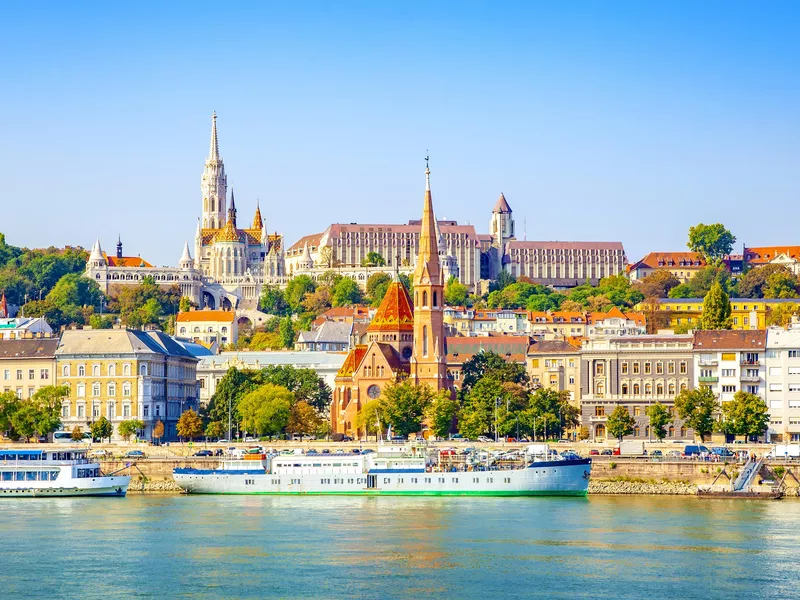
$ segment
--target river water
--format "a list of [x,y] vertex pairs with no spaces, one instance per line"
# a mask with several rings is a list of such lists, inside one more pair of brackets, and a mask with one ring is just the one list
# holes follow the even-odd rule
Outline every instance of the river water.
[[0,499],[0,598],[393,598],[674,598],[800,598],[800,501],[735,501],[672,497],[517,498],[464,498],[205,496],[131,495],[123,499]]

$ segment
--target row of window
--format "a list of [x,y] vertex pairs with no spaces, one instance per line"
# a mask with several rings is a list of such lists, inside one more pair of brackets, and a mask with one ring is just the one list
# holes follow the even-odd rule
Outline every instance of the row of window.
[[[108,402],[106,406],[106,417],[110,419],[114,419],[118,416],[117,413],[116,402]],[[80,419],[86,417],[86,405],[83,403],[78,403],[76,407],[76,417]],[[63,403],[61,411],[61,417],[66,419],[71,417],[71,405],[68,403]],[[122,417],[132,417],[132,411],[130,402],[122,404]],[[94,403],[91,408],[93,418],[99,418],[101,415],[101,407],[99,403]]]
[[[684,439],[687,435],[687,431],[686,427],[682,427],[678,430],[673,426],[669,426],[667,429],[667,438],[676,438],[676,430],[678,433],[678,439]],[[650,428],[648,424],[643,429],[635,425],[633,435],[635,437],[650,437]],[[594,434],[596,438],[606,438],[606,426],[601,423],[595,426]]]
[[[624,383],[621,386],[621,395],[629,395],[629,390],[632,390],[632,395],[636,396],[641,395],[642,386],[638,382],[631,385]],[[655,395],[664,396],[665,387],[663,383],[657,383],[655,387]],[[676,383],[669,383],[667,386],[667,395],[671,396],[675,396],[676,392]],[[653,385],[648,382],[643,385],[644,395],[651,395],[653,392]],[[680,383],[680,391],[683,391],[687,389],[687,383]]]
[[[91,389],[91,397],[96,398],[101,397],[101,384],[98,382],[93,382]],[[109,382],[106,387],[108,396],[113,397],[117,395],[117,386],[116,382]],[[132,393],[132,386],[130,382],[124,382],[122,385],[122,395],[126,397],[130,397]],[[86,384],[82,382],[76,385],[77,397],[82,398],[86,396]]]
[[[46,368],[39,369],[39,378],[43,380],[49,379],[50,370]],[[26,371],[23,369],[16,369],[15,374],[15,380],[23,380],[23,376]],[[36,375],[36,369],[27,369],[27,380],[34,380]],[[10,381],[11,379],[12,370],[6,368],[3,373],[3,380]]]
[[5,481],[54,481],[58,478],[59,470],[47,471],[26,471],[16,470],[14,471],[2,471],[0,474],[0,480]]
[[[642,363],[636,361],[629,363],[626,361],[621,363],[621,374],[626,375],[631,373],[635,375],[643,373],[645,375],[653,373],[653,363],[650,361],[645,361]],[[655,364],[655,374],[664,374],[665,363],[658,360]],[[667,374],[675,374],[675,370],[676,366],[675,361],[668,361],[666,364]],[[679,366],[679,374],[687,374],[687,361],[680,361]],[[598,368],[596,374],[600,375],[604,375],[604,363],[600,362],[596,365]]]
[[[623,406],[628,413],[632,416],[643,416],[646,414],[645,407],[639,406],[635,406],[631,407]],[[596,417],[602,417],[606,416],[605,405],[597,405],[594,412]],[[675,413],[674,407],[670,406],[667,408],[669,415],[674,417]]]

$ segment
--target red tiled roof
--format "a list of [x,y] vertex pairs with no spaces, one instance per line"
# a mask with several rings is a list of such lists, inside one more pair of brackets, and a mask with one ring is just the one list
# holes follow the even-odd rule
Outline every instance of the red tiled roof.
[[703,330],[694,332],[694,348],[698,350],[740,350],[765,349],[767,333],[766,330],[736,331],[728,330]]
[[336,376],[337,379],[341,377],[352,377],[360,364],[367,350],[367,345],[359,344],[349,352]]
[[601,250],[606,250],[623,251],[623,246],[621,242],[575,242],[553,241],[524,241],[514,240],[506,243],[507,249],[547,249],[570,250],[590,250],[594,249]]
[[414,317],[414,308],[405,286],[400,281],[393,281],[389,285],[385,295],[378,309],[369,326],[368,331],[404,331],[409,332],[413,331]]
[[140,257],[123,257],[119,258],[115,256],[110,256],[103,252],[103,255],[109,267],[146,268],[151,268],[154,266]]
[[698,252],[651,252],[631,266],[629,270],[645,266],[653,269],[664,268],[683,267],[685,268],[694,267],[698,268],[706,266],[706,262]]
[[773,246],[771,247],[761,247],[745,248],[743,258],[747,261],[753,264],[766,264],[773,260],[780,255],[784,255],[796,260],[800,259],[800,246]]

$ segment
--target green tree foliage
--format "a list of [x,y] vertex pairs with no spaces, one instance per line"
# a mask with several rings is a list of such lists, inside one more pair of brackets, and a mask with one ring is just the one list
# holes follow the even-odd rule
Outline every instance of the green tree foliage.
[[188,296],[181,296],[179,303],[179,312],[188,312],[192,309],[197,309],[198,305]]
[[767,307],[766,320],[766,326],[776,326],[785,327],[792,321],[792,317],[800,314],[800,303],[796,304],[790,303],[786,303]]
[[798,293],[800,289],[800,279],[788,270],[784,272],[775,272],[769,275],[763,288],[763,292],[764,298],[777,298],[784,299],[800,297]]
[[665,270],[657,270],[635,283],[633,287],[640,292],[645,299],[662,298],[668,298],[669,291],[681,284],[679,279],[669,271]]
[[292,433],[305,434],[311,434],[316,433],[320,426],[322,420],[316,409],[303,399],[294,403],[291,409],[288,422],[288,431]]
[[537,311],[558,310],[565,297],[548,287],[526,282],[516,282],[506,286],[501,290],[491,291],[488,296],[487,302],[488,308],[524,308]]
[[116,286],[112,293],[112,301],[109,306],[111,310],[119,313],[122,323],[128,327],[135,328],[141,328],[151,325],[164,329],[165,325],[163,318],[167,315],[175,315],[179,306],[181,297],[179,288],[175,285],[166,290],[162,290],[151,277],[145,277],[140,284],[136,286],[124,285]]
[[291,312],[297,313],[302,311],[302,303],[307,293],[312,293],[316,290],[316,285],[311,277],[307,275],[299,275],[289,281],[284,291],[284,298]]
[[368,435],[376,435],[376,440],[378,433],[383,431],[386,423],[383,414],[383,402],[379,399],[368,401],[362,408],[356,418],[356,426],[359,430],[364,432]]
[[666,406],[665,406],[659,402],[651,405],[646,409],[646,413],[649,418],[651,433],[661,442],[667,434],[666,425],[672,421],[672,419]]
[[425,417],[430,424],[430,428],[434,436],[445,438],[453,428],[454,421],[459,409],[459,404],[451,395],[449,390],[442,390],[433,397],[433,399],[426,409],[425,413]]
[[11,428],[15,433],[28,439],[34,435],[45,436],[57,430],[61,426],[60,416],[62,400],[69,396],[69,388],[65,386],[45,386],[37,391],[31,398],[13,403],[4,397],[0,408],[6,416]]
[[0,289],[5,291],[9,303],[21,305],[28,299],[44,299],[60,279],[67,274],[82,274],[85,270],[88,253],[81,248],[71,248],[59,249],[52,247],[45,249],[30,250],[7,245],[4,235],[0,234]]
[[290,308],[283,291],[276,286],[263,286],[262,293],[259,302],[260,309],[268,314],[279,316],[284,316],[290,313]]
[[310,315],[312,320],[332,307],[332,301],[331,288],[326,285],[320,285],[312,292],[307,293],[302,300],[301,305],[304,311],[301,315]]
[[516,414],[525,409],[528,403],[527,390],[518,383],[504,381],[498,377],[486,376],[479,380],[470,390],[459,413],[459,432],[470,440],[482,435],[494,435],[496,422],[498,433],[505,435],[514,429],[516,422]]
[[231,367],[217,384],[215,392],[210,400],[208,413],[211,419],[222,422],[227,427],[229,420],[229,407],[231,407],[231,421],[234,426],[238,423],[237,407],[241,398],[261,384],[257,371],[241,370]]
[[463,363],[462,368],[462,386],[460,390],[460,399],[464,399],[474,385],[483,378],[492,378],[504,382],[528,384],[528,377],[524,365],[506,361],[503,357],[493,352],[479,352]]
[[386,262],[382,255],[374,251],[370,251],[362,261],[361,265],[363,266],[380,267],[385,266]]
[[413,282],[409,276],[404,273],[400,273],[398,278],[404,286],[409,294],[410,298],[413,298]]
[[331,296],[332,305],[336,307],[357,304],[361,303],[363,299],[363,293],[357,282],[353,279],[348,277],[342,277],[333,288]]
[[8,244],[4,233],[0,233],[0,269],[4,268],[11,260],[16,258],[23,253],[22,249]]
[[281,343],[283,348],[292,349],[297,336],[293,324],[292,319],[289,315],[280,320],[279,335]]
[[451,306],[463,306],[467,304],[468,292],[467,286],[459,282],[455,276],[451,276],[447,282],[444,292],[445,303]]
[[192,409],[188,409],[181,414],[176,426],[176,431],[181,438],[188,438],[191,440],[202,435],[203,433],[203,425],[202,420],[198,413]]
[[92,423],[91,428],[91,435],[93,440],[97,441],[101,441],[104,439],[110,439],[113,434],[113,425],[105,416],[101,416],[98,420]]
[[94,314],[90,316],[89,325],[94,329],[112,329],[114,321],[112,317],[107,315],[102,315]]
[[43,316],[53,328],[57,328],[74,323],[79,324],[85,324],[89,321],[95,305],[99,306],[103,297],[96,282],[86,278],[77,273],[70,273],[63,276],[55,285],[43,300],[35,300],[27,303],[24,307],[25,316]]
[[77,442],[81,442],[83,439],[83,432],[81,428],[81,427],[76,425],[73,429],[71,433],[71,437],[72,441]]
[[629,308],[642,301],[645,297],[637,287],[632,284],[623,274],[602,278],[596,287],[586,284],[576,287],[569,291],[567,295],[568,299],[579,303],[584,307],[597,311],[607,310],[614,306],[624,309]]
[[566,430],[575,428],[580,423],[580,412],[570,401],[569,392],[565,391],[559,392],[549,388],[539,388],[530,394],[527,407],[520,412],[519,419],[524,426],[520,431],[537,438],[541,436],[561,438]]
[[624,436],[630,435],[634,432],[635,420],[630,414],[625,406],[618,405],[608,418],[606,423],[608,435],[621,441]]
[[420,431],[423,417],[426,409],[433,401],[434,393],[427,385],[417,386],[407,379],[397,382],[388,384],[383,390],[381,400],[385,422],[392,426],[393,431],[402,436],[406,436],[412,433]]
[[145,428],[145,424],[142,420],[136,419],[128,419],[130,420],[125,420],[119,423],[118,428],[118,433],[126,442],[129,441],[132,436],[138,435],[138,432]]
[[729,271],[723,266],[709,265],[697,271],[687,283],[676,286],[671,289],[668,294],[670,298],[703,298],[708,293],[715,283],[719,283],[725,292],[729,295],[736,292],[736,287],[731,278]]
[[704,440],[706,435],[712,433],[715,423],[715,414],[718,409],[718,402],[711,388],[701,386],[692,390],[683,390],[675,399],[674,404],[679,417]]
[[757,395],[740,390],[735,393],[732,400],[721,403],[721,413],[718,425],[720,431],[726,434],[734,436],[743,435],[746,442],[749,436],[762,436],[769,425],[770,417],[766,402]]
[[242,426],[246,432],[261,435],[276,435],[282,433],[288,424],[292,404],[295,399],[294,393],[285,388],[271,383],[267,383],[258,387],[244,396],[239,403],[238,410]]
[[702,313],[700,319],[700,329],[708,330],[729,329],[732,327],[731,304],[728,296],[722,288],[719,282],[715,282],[711,289],[705,297],[703,303]]
[[516,277],[504,270],[499,273],[499,274],[496,280],[495,280],[490,283],[490,292],[495,291],[501,291],[510,285],[516,283]]
[[207,426],[205,432],[205,436],[208,438],[212,438],[219,439],[224,437],[227,432],[226,425],[219,421],[211,421]]
[[691,250],[700,254],[710,263],[715,263],[720,262],[723,258],[731,253],[734,244],[736,240],[735,236],[720,223],[707,225],[701,223],[695,226],[689,228],[689,239],[687,245]]
[[[22,402],[13,391],[0,392],[0,433],[12,430],[12,423],[11,418],[19,409]],[[0,237],[0,249],[2,248],[3,238]]]
[[366,290],[372,306],[375,307],[379,306],[386,292],[391,281],[391,277],[385,273],[374,273],[367,279]]

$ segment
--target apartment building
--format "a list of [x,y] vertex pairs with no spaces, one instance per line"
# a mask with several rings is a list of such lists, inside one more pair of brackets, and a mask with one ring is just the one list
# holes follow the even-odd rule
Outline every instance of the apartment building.
[[698,331],[694,333],[694,387],[710,387],[721,402],[731,401],[736,392],[742,390],[765,398],[766,380],[765,356],[767,335],[765,330],[741,331],[720,330],[718,331]]
[[13,392],[21,399],[31,398],[41,387],[56,385],[55,353],[58,345],[58,339],[50,338],[31,338],[27,339],[0,339],[0,392]]
[[766,331],[766,356],[765,365],[767,381],[765,388],[766,401],[770,414],[770,423],[767,435],[770,442],[800,442],[800,323],[794,322],[787,329],[771,328]]
[[547,388],[559,391],[568,391],[572,402],[577,406],[580,396],[579,392],[580,378],[580,348],[562,340],[543,340],[533,342],[528,348],[526,366],[533,386]]

